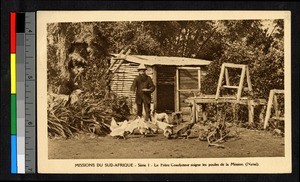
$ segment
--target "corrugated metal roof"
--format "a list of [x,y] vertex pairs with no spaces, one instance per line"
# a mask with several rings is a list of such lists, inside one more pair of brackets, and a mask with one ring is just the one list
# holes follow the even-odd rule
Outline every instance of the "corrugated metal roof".
[[[199,66],[208,65],[212,62],[211,61],[200,59],[189,58],[183,57],[173,57],[159,56],[139,55],[127,55],[126,60],[130,62],[141,64],[150,65],[148,66],[157,65],[164,65],[183,66]],[[117,54],[111,54],[116,57],[119,55]],[[122,59],[124,59],[124,57],[119,58]]]

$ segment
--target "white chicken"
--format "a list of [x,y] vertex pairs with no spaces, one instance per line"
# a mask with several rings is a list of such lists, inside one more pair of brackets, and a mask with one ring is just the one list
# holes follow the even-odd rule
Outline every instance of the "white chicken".
[[126,136],[130,133],[124,130],[126,129],[128,125],[128,121],[126,119],[121,126],[118,126],[115,120],[113,118],[111,124],[110,130],[111,128],[111,133],[109,134],[113,137],[123,137],[123,139],[126,139]]
[[171,138],[170,137],[173,133],[173,129],[172,129],[174,125],[171,125],[161,121],[156,120],[152,121],[157,125],[159,129],[163,130],[164,134],[167,138]]
[[144,136],[149,133],[149,128],[144,119],[145,118],[138,118],[138,129],[140,133]]
[[133,133],[136,128],[137,130],[138,126],[138,119],[134,119],[136,120],[129,121],[127,126],[125,130],[126,131],[130,133]]
[[137,119],[130,121],[129,122],[125,130],[126,131],[130,133],[133,133],[135,129],[138,129],[141,134],[145,136],[148,132],[149,134],[149,127],[144,120],[144,118],[142,118],[138,117]]
[[148,121],[149,122],[145,122],[148,127],[150,131],[151,133],[152,131],[152,135],[153,134],[158,132],[158,126],[157,125],[153,123]]
[[110,128],[111,132],[112,131],[117,128],[119,127],[119,126],[113,117],[112,118]]

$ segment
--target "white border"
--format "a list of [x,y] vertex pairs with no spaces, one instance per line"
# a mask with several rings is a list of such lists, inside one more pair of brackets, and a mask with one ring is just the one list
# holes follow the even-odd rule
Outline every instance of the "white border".
[[[291,64],[291,13],[288,11],[39,11],[37,14],[37,102],[38,152],[38,172],[41,173],[134,173],[291,173],[292,169],[291,154]],[[159,21],[182,20],[240,20],[243,19],[284,19],[284,48],[285,52],[284,56],[285,62],[285,113],[285,126],[286,130],[285,137],[285,157],[260,157],[238,158],[197,158],[165,159],[87,159],[51,160],[48,159],[47,115],[47,51],[46,47],[47,43],[46,37],[47,33],[46,29],[47,23],[58,22],[77,22],[108,21]],[[220,167],[154,167],[154,165],[164,163],[171,164],[186,163],[190,164],[197,163],[216,163],[214,162],[223,163],[239,162],[246,164],[247,162],[260,164],[258,166]],[[128,162],[136,164],[141,163],[149,164],[152,166],[146,168],[130,167],[75,167],[75,163],[103,163],[128,163]]]

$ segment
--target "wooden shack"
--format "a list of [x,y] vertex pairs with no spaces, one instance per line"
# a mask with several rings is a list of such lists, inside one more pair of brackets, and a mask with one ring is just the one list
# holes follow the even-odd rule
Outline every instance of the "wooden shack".
[[184,114],[190,114],[191,110],[187,103],[183,102],[186,98],[201,94],[201,81],[206,74],[208,65],[210,64],[210,61],[199,59],[180,57],[166,57],[160,56],[138,55],[132,55],[122,56],[115,54],[112,55],[110,71],[111,70],[114,74],[111,81],[111,90],[117,93],[117,94],[126,96],[130,98],[131,102],[134,102],[135,95],[130,92],[130,88],[134,79],[138,74],[137,68],[140,64],[144,64],[147,68],[146,72],[152,79],[156,87],[156,88],[152,95],[152,102],[151,107],[159,113],[164,112],[168,113],[181,111]]

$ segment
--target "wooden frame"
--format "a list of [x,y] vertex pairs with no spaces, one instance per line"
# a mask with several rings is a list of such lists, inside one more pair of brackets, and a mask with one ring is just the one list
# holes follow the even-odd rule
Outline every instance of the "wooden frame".
[[[266,114],[264,124],[264,129],[266,129],[268,125],[269,119],[273,118],[274,119],[280,120],[284,120],[284,117],[281,117],[279,116],[278,107],[277,95],[280,94],[284,94],[284,90],[280,90],[274,89],[272,90],[270,90],[269,97],[268,101]],[[275,117],[271,117],[271,110],[273,105],[274,105],[275,113]]]
[[[219,99],[221,90],[221,88],[233,89],[237,89],[236,100],[238,103],[240,100],[242,95],[242,91],[247,87],[244,87],[244,81],[246,76],[247,85],[249,86],[247,88],[250,93],[252,92],[252,86],[250,76],[249,69],[247,65],[238,64],[228,63],[223,63],[221,67],[221,70],[218,82],[218,85],[215,98],[216,100]],[[235,68],[242,69],[239,84],[238,86],[234,86],[230,84],[230,80],[228,70],[228,68]],[[226,85],[222,85],[224,77],[225,76]]]
[[[223,103],[233,103],[233,111],[234,119],[237,120],[237,114],[236,110],[239,104],[248,105],[248,120],[249,124],[254,123],[254,111],[256,106],[262,105],[262,106],[266,104],[265,99],[258,99],[254,100],[249,97],[242,97],[242,91],[247,89],[251,96],[252,94],[252,86],[250,76],[249,69],[247,65],[228,63],[223,63],[221,68],[216,95],[208,95],[196,97],[193,97],[186,99],[186,102],[192,105],[192,119],[194,123],[198,117],[198,113],[196,111],[198,105],[201,105],[202,115],[204,123],[208,117],[206,115],[205,104],[214,103],[214,104]],[[239,81],[239,85],[230,85],[230,79],[228,69],[229,68],[241,69],[241,76]],[[237,94],[232,96],[220,97],[221,88],[233,89],[237,89]],[[244,87],[245,76],[248,87]],[[227,84],[223,85],[223,80],[225,76],[225,83]],[[265,112],[263,108],[259,113]]]
[[157,108],[157,71],[155,66],[152,66],[152,70],[153,74],[152,79],[155,86],[156,87],[153,93],[153,98],[154,110],[158,109]]
[[[175,101],[175,109],[177,113],[180,109],[180,92],[192,92],[190,91],[200,92],[201,90],[201,67],[177,67],[176,70],[176,91],[175,96],[176,100]],[[198,70],[198,88],[196,89],[180,89],[179,76],[179,70]],[[191,111],[194,112],[195,112],[195,110]]]

